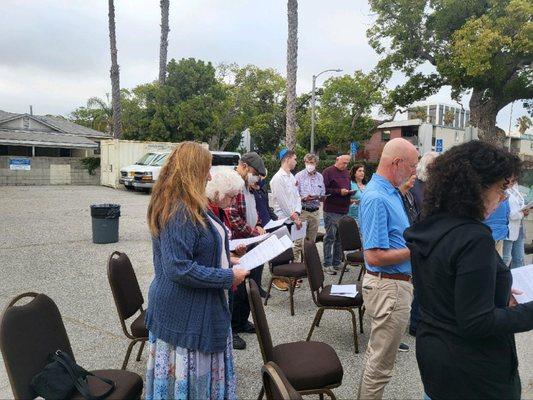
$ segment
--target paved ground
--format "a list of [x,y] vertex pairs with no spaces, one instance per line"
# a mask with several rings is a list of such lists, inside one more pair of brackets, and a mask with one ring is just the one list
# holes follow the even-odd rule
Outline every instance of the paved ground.
[[[149,199],[147,195],[122,191],[101,187],[64,187],[2,187],[0,191],[0,254],[2,277],[0,284],[0,308],[4,306],[12,297],[26,291],[37,291],[47,294],[55,300],[62,314],[78,362],[89,369],[104,368],[120,368],[128,343],[121,330],[106,276],[107,257],[115,250],[126,252],[131,259],[144,294],[152,278],[152,263],[151,246],[145,220],[146,207]],[[339,398],[354,398],[359,382],[363,354],[368,340],[368,322],[365,317],[365,333],[359,336],[361,353],[354,355],[349,314],[332,311],[324,315],[320,328],[316,329],[313,339],[327,342],[337,351],[344,369],[343,385],[334,391]],[[307,282],[296,293],[296,316],[290,317],[287,293],[275,292],[266,309],[274,344],[305,339],[315,312]],[[421,399],[422,388],[415,358],[413,337],[405,336],[404,341],[410,345],[412,350],[398,355],[395,375],[384,394],[390,399]],[[89,205],[102,202],[121,203],[120,240],[117,244],[97,245],[92,243]],[[254,335],[243,335],[249,344],[247,350],[235,352],[239,398],[256,398],[260,385],[261,355]],[[520,368],[524,389],[524,398],[533,399],[533,332],[517,335],[521,363]],[[12,397],[4,366],[0,362],[0,399]],[[145,375],[146,351],[139,363],[130,359],[129,369]],[[353,269],[347,276],[346,283],[357,278]],[[264,272],[264,282],[268,277],[268,271]]]

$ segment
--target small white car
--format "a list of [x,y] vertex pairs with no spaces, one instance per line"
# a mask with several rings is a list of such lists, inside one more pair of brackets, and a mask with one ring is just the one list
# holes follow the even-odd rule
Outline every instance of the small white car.
[[[153,187],[157,179],[161,169],[169,153],[167,153],[154,160],[149,166],[138,166],[134,171],[134,178],[132,184],[135,189],[136,190],[149,192]],[[233,168],[238,165],[240,158],[240,154],[236,152],[228,152],[212,151],[212,168]]]
[[120,169],[120,174],[119,183],[124,184],[125,188],[129,190],[134,190],[133,184],[135,171],[142,166],[146,166],[150,165],[161,157],[162,153],[154,152],[149,152],[144,155],[134,164],[124,167]]

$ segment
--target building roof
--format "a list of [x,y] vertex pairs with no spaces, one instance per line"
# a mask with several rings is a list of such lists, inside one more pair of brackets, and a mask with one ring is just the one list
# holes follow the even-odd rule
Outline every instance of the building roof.
[[33,115],[23,113],[23,114],[12,113],[0,110],[0,123],[23,117],[29,117],[50,127],[63,133],[80,136],[94,138],[101,138],[103,139],[112,138],[112,136],[106,133],[82,126],[70,121],[63,117],[47,115],[43,116]]
[[387,122],[382,124],[377,127],[378,129],[391,128],[397,127],[414,126],[418,126],[422,124],[422,120],[420,119],[411,119],[409,120],[393,121]]
[[0,144],[4,145],[25,146],[51,147],[74,148],[81,148],[85,149],[98,147],[97,143],[84,137],[75,135],[55,132],[47,132],[24,130],[0,129]]

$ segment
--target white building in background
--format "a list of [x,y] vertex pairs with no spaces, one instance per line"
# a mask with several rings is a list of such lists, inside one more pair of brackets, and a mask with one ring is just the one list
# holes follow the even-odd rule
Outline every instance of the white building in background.
[[[415,106],[408,109],[408,119],[420,118],[418,114],[418,109],[424,109],[426,116],[426,122],[438,126],[445,126],[451,128],[464,129],[470,125],[470,111],[458,106],[442,103],[437,103],[435,104],[431,104]],[[449,115],[450,120],[447,122],[447,115]]]
[[519,155],[521,159],[529,161],[533,161],[533,134],[528,133],[522,134],[516,130],[515,132],[507,133],[506,136],[506,144],[508,149],[515,154]]

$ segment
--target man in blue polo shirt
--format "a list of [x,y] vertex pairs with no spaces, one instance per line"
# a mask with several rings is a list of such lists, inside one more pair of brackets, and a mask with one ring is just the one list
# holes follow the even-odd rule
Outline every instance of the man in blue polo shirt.
[[359,390],[359,399],[381,399],[386,385],[391,378],[399,344],[408,324],[413,293],[411,274],[410,254],[402,234],[409,226],[409,222],[398,187],[416,172],[418,153],[415,147],[405,139],[397,138],[389,141],[385,146],[376,172],[368,184],[361,200],[359,212],[366,270],[362,285],[362,292],[367,314],[371,319],[371,332],[365,356],[365,363]]

